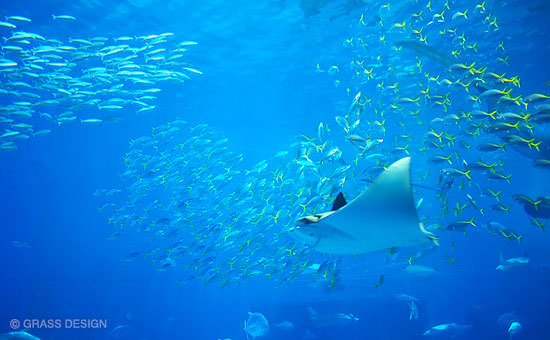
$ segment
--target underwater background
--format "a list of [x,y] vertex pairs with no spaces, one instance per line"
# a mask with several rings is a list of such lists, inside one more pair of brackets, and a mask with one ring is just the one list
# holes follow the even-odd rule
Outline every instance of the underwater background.
[[[351,0],[193,1],[0,1],[0,84],[0,274],[0,337],[8,339],[116,339],[253,339],[248,313],[263,313],[270,328],[257,330],[258,339],[549,339],[550,238],[544,228],[550,216],[550,135],[548,129],[550,110],[549,26],[550,4],[546,1],[355,1]],[[296,218],[329,210],[339,191],[353,199],[392,162],[411,156],[413,189],[419,217],[429,231],[439,235],[440,247],[424,246],[353,255],[324,254],[287,235]],[[106,327],[88,328],[35,326],[12,328],[10,320],[78,319],[107,321]]]

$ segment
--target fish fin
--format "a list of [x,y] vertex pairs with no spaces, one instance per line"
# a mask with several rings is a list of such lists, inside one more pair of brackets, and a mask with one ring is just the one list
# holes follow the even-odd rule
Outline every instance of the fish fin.
[[347,204],[347,202],[342,192],[340,192],[335,199],[333,203],[333,205],[331,211],[335,211],[339,209]]
[[[410,158],[406,157],[394,163],[389,167],[362,193],[339,211],[335,212],[334,216],[352,214],[367,218],[369,213],[375,213],[384,220],[391,220],[398,217],[414,224],[418,229],[418,219],[412,193],[410,177]],[[369,223],[367,224],[377,229],[384,223],[378,224]]]

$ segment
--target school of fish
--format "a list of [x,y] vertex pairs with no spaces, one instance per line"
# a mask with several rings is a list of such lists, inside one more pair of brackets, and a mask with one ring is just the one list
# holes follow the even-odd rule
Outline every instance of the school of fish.
[[[123,261],[148,260],[159,271],[176,271],[180,284],[198,280],[207,285],[236,285],[248,279],[268,278],[282,285],[308,276],[329,291],[341,289],[344,276],[363,271],[370,254],[345,255],[325,254],[289,236],[298,219],[328,211],[341,192],[352,200],[395,162],[406,157],[412,158],[411,181],[421,228],[438,239],[437,246],[386,249],[387,262],[374,268],[377,280],[366,283],[376,290],[384,283],[396,262],[404,267],[401,275],[428,278],[438,273],[436,269],[421,264],[425,257],[442,257],[453,267],[458,240],[466,239],[472,233],[485,233],[503,241],[521,245],[524,238],[543,233],[550,215],[550,196],[533,197],[514,190],[513,160],[524,157],[523,169],[550,170],[550,83],[542,84],[535,94],[522,91],[521,76],[510,67],[511,52],[507,49],[510,17],[500,20],[489,1],[349,1],[340,14],[329,16],[327,21],[349,20],[348,35],[342,39],[343,55],[325,57],[311,63],[311,70],[345,97],[331,121],[316,122],[287,147],[251,167],[246,165],[246,155],[231,151],[229,140],[214,126],[175,120],[153,128],[151,134],[131,140],[123,161],[126,168],[122,175],[123,187],[96,190],[101,213],[106,214],[114,232],[108,238],[115,241],[141,234],[150,246],[130,252]],[[0,151],[15,151],[21,142],[54,132],[61,125],[79,124],[93,126],[120,121],[131,111],[139,114],[154,110],[160,92],[166,83],[182,83],[203,73],[184,60],[197,41],[179,41],[173,33],[111,37],[87,37],[58,40],[25,30],[32,19],[15,15],[0,20]],[[455,336],[470,331],[471,325],[451,322],[427,328],[423,334]],[[253,338],[266,334],[270,327],[265,316],[252,312],[243,329]],[[318,19],[330,1],[299,1],[306,22]],[[495,270],[504,272],[531,265],[528,256],[505,258],[502,252]],[[522,330],[521,320],[513,313],[504,313],[497,322],[511,336]],[[419,299],[402,293],[395,298],[409,306],[409,320],[417,320]],[[51,23],[78,21],[69,14],[52,15]],[[340,314],[330,320],[360,320],[353,315]],[[511,215],[524,221],[523,225],[508,226]],[[4,337],[33,337],[24,332],[5,333]],[[313,323],[321,324],[318,312],[310,312]],[[24,242],[15,241],[14,247],[29,247]],[[295,327],[287,320],[283,327]]]
[[[525,232],[543,232],[550,209],[550,200],[543,197],[535,198],[509,191],[513,175],[508,169],[507,156],[512,148],[532,160],[532,167],[550,168],[550,141],[543,133],[550,116],[548,89],[541,86],[541,93],[522,94],[520,75],[509,75],[504,31],[487,3],[418,1],[393,4],[376,2],[350,12],[357,17],[343,43],[348,59],[329,66],[313,65],[315,71],[333,81],[336,89],[344,91],[349,98],[334,119],[316,124],[316,129],[302,135],[289,147],[248,169],[242,164],[246,155],[233,153],[227,146],[227,140],[216,128],[203,124],[193,125],[177,120],[155,128],[152,135],[134,139],[124,159],[127,169],[122,175],[128,185],[122,189],[99,190],[95,193],[108,199],[102,209],[110,214],[109,220],[115,228],[112,238],[118,238],[129,232],[143,232],[153,240],[151,248],[137,250],[127,256],[128,261],[142,256],[150,260],[158,270],[177,269],[183,282],[199,279],[205,283],[236,284],[250,277],[268,277],[282,284],[311,273],[333,289],[338,287],[345,269],[363,261],[367,255],[338,257],[322,254],[288,236],[288,231],[301,216],[326,211],[340,192],[354,198],[394,161],[410,155],[413,159],[412,179],[420,220],[428,231],[439,234],[443,246],[431,256],[442,256],[454,265],[455,244],[444,233],[483,232],[521,244]],[[408,275],[421,275],[434,269],[414,264],[428,252],[424,249],[390,249],[387,257],[407,265]],[[519,229],[508,228],[506,221],[511,213],[524,215],[526,226]],[[469,38],[482,32],[487,39],[476,41]],[[384,282],[384,274],[372,284],[376,288]],[[500,268],[507,268],[513,262],[502,262]]]
[[[57,126],[70,124],[95,125],[122,120],[130,112],[141,114],[155,109],[155,103],[163,84],[167,82],[181,83],[203,73],[185,61],[186,52],[198,43],[191,41],[177,41],[173,32],[136,36],[73,38],[61,40],[26,31],[25,27],[32,19],[20,16],[8,16],[4,21],[0,21],[0,49],[0,99],[2,103],[0,110],[0,151],[16,150],[19,142],[51,133]],[[53,15],[53,26],[58,21],[77,21],[75,17],[68,15]]]

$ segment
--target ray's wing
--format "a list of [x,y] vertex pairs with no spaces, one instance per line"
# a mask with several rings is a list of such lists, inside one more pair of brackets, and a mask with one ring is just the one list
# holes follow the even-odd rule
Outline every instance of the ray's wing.
[[403,216],[412,220],[418,221],[416,210],[413,198],[410,177],[410,158],[409,157],[398,160],[394,163],[379,176],[371,185],[352,201],[342,208],[341,212],[352,213],[364,219],[366,211],[378,214],[387,214],[393,216]]
[[386,170],[362,193],[352,201],[327,218],[326,222],[333,227],[353,236],[356,241],[350,245],[350,253],[372,251],[398,246],[410,246],[424,243],[427,239],[419,223],[412,193],[410,177],[410,158],[408,157],[395,162]]

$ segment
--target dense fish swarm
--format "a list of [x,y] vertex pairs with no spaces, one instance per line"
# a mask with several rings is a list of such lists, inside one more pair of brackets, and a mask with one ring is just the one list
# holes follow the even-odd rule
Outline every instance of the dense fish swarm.
[[[428,1],[404,2],[393,5],[375,3],[358,11],[350,35],[342,43],[349,51],[348,58],[328,67],[317,65],[316,71],[332,78],[337,88],[344,88],[352,104],[344,103],[334,121],[320,123],[315,132],[301,135],[297,142],[251,169],[245,169],[241,161],[244,156],[232,154],[219,132],[206,125],[190,126],[180,120],[155,128],[153,135],[134,140],[125,159],[128,170],[123,174],[129,185],[122,190],[123,197],[105,204],[113,210],[110,220],[116,227],[116,237],[130,230],[139,230],[151,235],[153,246],[149,249],[130,254],[128,259],[145,254],[160,270],[177,265],[185,273],[182,282],[198,278],[207,283],[218,282],[222,285],[261,275],[287,282],[304,273],[314,273],[334,288],[339,283],[341,269],[359,261],[365,257],[337,257],[320,254],[288,237],[285,233],[299,217],[328,210],[339,191],[352,199],[393,161],[409,155],[413,157],[413,183],[420,217],[426,229],[441,235],[442,245],[437,252],[455,264],[455,243],[445,233],[487,232],[512,242],[521,242],[525,232],[539,231],[528,225],[517,231],[507,228],[505,220],[511,213],[514,202],[520,203],[537,229],[544,230],[545,223],[539,219],[550,217],[550,200],[510,192],[512,177],[507,162],[507,150],[515,149],[533,161],[533,166],[550,168],[550,139],[544,134],[550,115],[547,93],[520,94],[520,77],[509,73],[505,36],[498,19],[484,3],[458,2],[433,3]],[[403,261],[411,275],[426,267],[413,264],[426,254],[415,249],[400,251],[388,249],[390,261]],[[100,190],[98,194],[110,195],[120,190]],[[382,274],[374,287],[385,282]],[[482,36],[483,42],[470,38]]]
[[[176,42],[173,33],[166,33],[133,37],[96,37],[84,39],[69,39],[65,41],[45,37],[39,34],[19,30],[20,20],[15,19],[13,24],[4,22],[0,28],[3,40],[0,44],[0,102],[0,150],[16,150],[18,141],[50,133],[57,126],[64,124],[78,124],[93,125],[121,120],[130,111],[138,113],[153,110],[162,82],[184,82],[200,72],[184,61],[187,49],[197,43],[189,41]],[[57,20],[68,19],[61,15]]]
[[[259,162],[253,169],[243,170],[242,157],[228,150],[227,140],[213,128],[205,124],[191,126],[183,121],[175,121],[154,129],[152,136],[139,138],[131,142],[131,150],[125,155],[125,163],[128,168],[123,174],[128,186],[122,190],[98,190],[95,194],[108,197],[121,194],[125,195],[122,206],[109,202],[102,208],[115,210],[109,220],[118,229],[112,237],[118,237],[128,230],[149,233],[154,248],[130,254],[127,260],[143,255],[153,260],[160,271],[177,264],[196,273],[187,273],[181,280],[186,281],[198,277],[207,283],[218,281],[223,285],[250,277],[265,275],[285,282],[307,269],[309,249],[296,244],[283,234],[304,211],[321,207],[340,186],[349,167],[338,163],[342,154],[336,148],[317,153],[314,159],[323,158],[326,165],[322,171],[306,154],[314,145],[309,139],[294,145],[295,151],[301,154],[299,161],[292,161],[293,155],[285,151],[277,154],[269,161]],[[322,268],[336,276],[335,264],[327,264]]]

